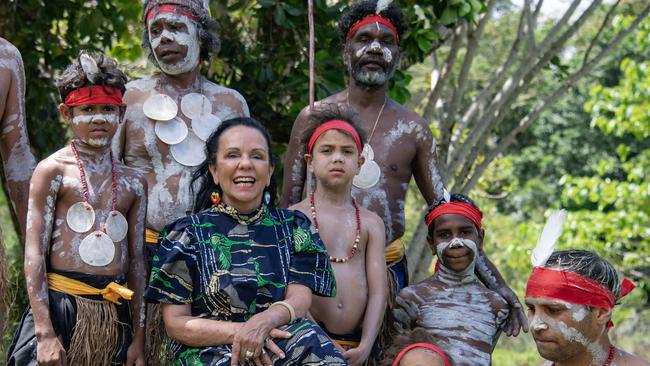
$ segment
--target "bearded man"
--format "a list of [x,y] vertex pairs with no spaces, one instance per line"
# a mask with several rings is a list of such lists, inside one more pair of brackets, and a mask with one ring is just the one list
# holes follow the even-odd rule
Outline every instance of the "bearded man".
[[[349,12],[343,15],[339,23],[343,51],[343,60],[348,72],[348,88],[316,103],[318,107],[324,108],[328,104],[340,104],[356,111],[369,134],[363,153],[365,161],[353,183],[353,195],[357,202],[374,212],[382,218],[386,227],[386,260],[391,278],[392,294],[408,285],[408,273],[402,240],[405,229],[405,197],[412,176],[426,202],[430,204],[442,197],[444,184],[436,164],[436,144],[429,127],[429,123],[413,111],[387,97],[388,85],[400,61],[400,45],[407,29],[401,9],[391,1],[362,0],[353,4]],[[307,177],[304,156],[306,149],[301,142],[301,133],[308,127],[309,109],[304,108],[294,123],[286,155],[281,206],[287,207],[302,200]],[[518,334],[521,325],[527,330],[524,313],[518,299],[480,249],[476,262],[477,274],[483,283],[503,296],[513,309],[505,329],[507,334]]]
[[546,360],[542,366],[608,366],[612,365],[643,366],[650,366],[648,362],[641,359],[614,346],[610,341],[608,331],[614,325],[611,321],[613,309],[620,299],[629,293],[635,286],[628,280],[619,281],[619,276],[611,264],[594,253],[582,250],[555,251],[545,263],[534,268],[528,280],[525,302],[529,313],[530,328],[539,353]]
[[[217,23],[210,17],[208,2],[200,0],[147,0],[144,5],[142,46],[159,71],[150,76],[129,83],[123,100],[126,105],[125,122],[118,138],[114,140],[114,150],[119,152],[125,164],[139,170],[147,180],[148,192],[148,204],[146,218],[146,242],[147,260],[150,261],[157,247],[158,233],[165,225],[185,216],[187,212],[192,210],[191,181],[193,170],[205,160],[204,142],[223,120],[239,116],[249,116],[249,110],[245,100],[237,91],[215,84],[200,74],[200,66],[202,62],[211,60],[217,53],[220,42],[217,32]],[[147,359],[150,365],[158,364],[165,336],[159,310],[155,305],[150,305],[147,318]]]

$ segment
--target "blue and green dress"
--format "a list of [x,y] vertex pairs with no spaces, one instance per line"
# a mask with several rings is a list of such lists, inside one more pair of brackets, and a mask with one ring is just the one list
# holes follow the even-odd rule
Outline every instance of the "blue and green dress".
[[[253,216],[242,216],[232,208],[222,203],[205,211],[180,219],[166,227],[161,234],[158,251],[154,256],[150,281],[145,296],[151,302],[171,304],[190,304],[193,316],[222,321],[245,322],[254,315],[268,309],[273,302],[284,300],[287,284],[299,284],[309,287],[315,295],[334,296],[336,289],[334,274],[330,266],[327,253],[318,235],[313,229],[309,220],[300,212],[262,206]],[[285,340],[274,340],[287,356],[281,360],[271,353],[275,365],[347,365],[346,360],[335,348],[330,339],[317,325],[307,319],[299,319],[282,328],[292,333],[292,338]],[[231,345],[218,345],[198,348],[171,341],[169,349],[175,365],[230,365]]]

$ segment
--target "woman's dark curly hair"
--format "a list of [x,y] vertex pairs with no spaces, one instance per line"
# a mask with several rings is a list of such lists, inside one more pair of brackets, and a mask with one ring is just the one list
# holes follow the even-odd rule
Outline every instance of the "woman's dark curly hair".
[[361,145],[363,146],[367,138],[367,134],[365,130],[362,126],[361,122],[357,114],[351,109],[344,106],[333,103],[322,103],[312,111],[310,113],[307,127],[303,130],[301,138],[301,144],[304,148],[304,152],[307,152],[307,146],[310,139],[316,128],[331,120],[342,120],[349,123],[355,129],[359,136],[361,141]]
[[[375,14],[376,12],[377,0],[361,0],[353,3],[349,11],[342,16],[338,24],[341,41],[344,44],[349,29],[356,23],[369,15]],[[397,29],[399,41],[401,43],[404,34],[408,28],[404,19],[404,15],[399,7],[394,0],[386,9],[380,12],[381,15],[389,19]]]
[[[109,86],[117,88],[123,93],[125,92],[125,85],[128,81],[126,76],[118,67],[118,63],[113,59],[100,52],[90,52],[85,50],[80,52],[76,59],[71,63],[55,81],[55,85],[57,88],[63,101],[71,91],[84,87],[94,85]],[[97,65],[99,72],[91,75],[87,75],[82,66],[80,60],[81,54],[85,54],[91,57]]]
[[[219,28],[217,22],[206,12],[201,12],[197,14],[198,18],[195,22],[197,29],[200,46],[200,61],[210,61],[216,56],[219,50],[221,43],[218,33]],[[142,34],[141,45],[150,60],[156,65],[158,64],[149,40],[149,30],[145,20]],[[144,5],[144,9],[157,6],[148,4],[155,0],[147,0]],[[189,8],[187,8],[189,12],[197,13]]]
[[[191,195],[195,197],[193,212],[196,213],[211,207],[212,203],[210,197],[213,192],[217,192],[222,193],[221,187],[215,184],[213,178],[209,169],[210,165],[218,164],[216,156],[219,146],[219,139],[224,132],[233,127],[240,126],[250,127],[257,130],[263,135],[267,145],[269,156],[269,162],[271,166],[275,166],[275,159],[272,154],[272,144],[270,135],[268,131],[264,126],[254,119],[247,117],[239,117],[223,121],[207,140],[205,150],[207,159],[197,167],[193,174],[190,185],[190,189]],[[271,179],[271,184],[264,190],[270,194],[271,200],[268,206],[274,206],[276,194],[276,187],[274,179]],[[195,189],[198,185],[199,189]]]

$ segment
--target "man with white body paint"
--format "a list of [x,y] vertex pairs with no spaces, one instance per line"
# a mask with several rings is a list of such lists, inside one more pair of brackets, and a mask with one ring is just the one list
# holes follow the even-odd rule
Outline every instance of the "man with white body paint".
[[525,302],[529,312],[530,329],[540,355],[546,360],[542,365],[551,366],[650,366],[649,362],[643,360],[614,346],[610,341],[608,331],[612,325],[611,321],[613,308],[617,302],[635,287],[627,278],[620,282],[616,271],[611,264],[594,253],[582,250],[555,251],[542,266],[535,267],[528,281]]
[[[428,122],[411,110],[387,97],[388,85],[400,60],[400,41],[407,29],[400,8],[390,1],[363,0],[354,3],[348,13],[344,14],[338,26],[343,44],[343,59],[348,71],[348,88],[317,103],[317,106],[334,103],[348,106],[356,111],[363,122],[363,126],[370,134],[364,150],[365,163],[354,181],[353,196],[363,206],[379,215],[386,225],[386,259],[396,292],[408,285],[408,273],[402,238],[405,228],[405,198],[410,179],[414,178],[423,197],[429,205],[442,195],[444,185],[436,164],[436,145]],[[286,153],[281,206],[286,207],[299,202],[303,199],[307,175],[305,162],[303,158],[306,148],[301,142],[301,132],[308,128],[309,108],[304,108],[293,125],[290,142]],[[516,295],[508,287],[494,266],[479,249],[477,257],[477,276],[490,288],[500,293],[516,311],[512,311],[506,330],[508,334],[517,335],[522,324],[527,331],[525,316]]]
[[206,2],[199,0],[152,0],[144,2],[144,29],[142,44],[152,62],[160,69],[159,73],[128,83],[124,100],[127,106],[124,125],[114,147],[122,156],[125,164],[140,170],[148,181],[148,207],[146,220],[148,244],[156,244],[159,232],[167,224],[186,215],[193,208],[189,189],[192,172],[204,159],[204,141],[221,121],[232,117],[249,115],[247,104],[239,93],[211,82],[200,74],[200,62],[209,60],[216,55],[219,44],[215,21],[209,16]]
[[143,294],[146,278],[145,262],[143,258],[144,220],[146,209],[146,181],[138,172],[119,163],[112,154],[109,144],[125,111],[122,99],[126,77],[117,67],[117,63],[103,54],[93,55],[82,53],[56,81],[63,103],[59,107],[63,119],[69,124],[74,138],[69,144],[38,164],[31,180],[27,217],[25,249],[25,277],[30,304],[24,315],[8,354],[8,365],[144,365],[144,335],[145,313]]
[[429,229],[428,241],[432,250],[438,257],[438,268],[432,277],[402,290],[396,300],[397,305],[393,313],[396,320],[395,330],[406,333],[417,327],[423,327],[436,338],[436,343],[457,366],[474,366],[491,365],[491,356],[508,316],[509,306],[499,294],[483,286],[475,276],[475,262],[478,251],[484,240],[484,231],[481,227],[482,213],[469,197],[459,194],[453,194],[448,202],[443,199],[432,206],[426,216],[426,222]]
[[35,158],[31,151],[26,127],[25,110],[25,77],[22,59],[19,50],[6,40],[0,37],[0,153],[8,191],[21,230],[20,237],[24,236],[29,188],[29,180],[36,164]]

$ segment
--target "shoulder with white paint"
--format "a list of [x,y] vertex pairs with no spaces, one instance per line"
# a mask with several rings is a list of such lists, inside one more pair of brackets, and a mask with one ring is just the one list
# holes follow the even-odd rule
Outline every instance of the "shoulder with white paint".
[[116,162],[116,166],[119,175],[128,178],[131,182],[130,187],[139,192],[144,192],[147,188],[147,182],[145,177],[140,170],[123,164],[122,162]]
[[65,159],[64,154],[65,147],[57,151],[48,157],[40,161],[37,165],[33,173],[32,178],[32,182],[36,176],[43,180],[54,179],[54,178],[62,175],[64,171],[63,166],[61,161]]
[[[371,230],[385,230],[385,224],[383,220],[374,212],[364,207],[360,207],[361,219],[367,227]],[[382,236],[384,235],[382,231]]]
[[617,348],[618,357],[615,358],[612,364],[614,366],[650,366],[650,362],[646,361],[635,355],[620,349],[621,348]]
[[131,90],[146,91],[153,89],[156,83],[155,77],[151,75],[141,78],[132,80],[127,83],[125,87],[126,87],[127,92]]
[[[0,38],[0,58],[17,58],[22,59],[20,51],[15,46],[5,39],[1,37]],[[1,64],[0,64],[1,67],[3,65]]]
[[[241,105],[241,109],[245,112],[245,115],[250,116],[247,103],[245,99],[241,93],[234,89],[223,86],[215,83],[203,77],[201,86],[203,90],[208,96],[214,98],[215,101],[218,100],[222,103],[232,106],[239,104]],[[234,99],[233,102],[227,100],[229,99]]]

